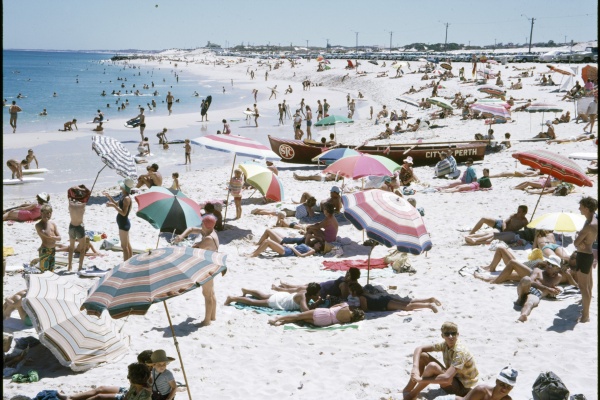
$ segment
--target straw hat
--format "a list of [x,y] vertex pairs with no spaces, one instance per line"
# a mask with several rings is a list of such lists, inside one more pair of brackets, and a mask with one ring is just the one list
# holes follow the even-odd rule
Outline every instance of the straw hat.
[[175,360],[175,358],[169,357],[167,356],[165,351],[161,349],[153,352],[151,356],[151,362],[152,364],[164,362],[171,362]]
[[411,156],[408,156],[407,158],[402,161],[405,163],[413,164],[413,160]]
[[119,181],[119,184],[121,188],[125,190],[128,194],[130,193],[135,184],[133,180],[130,178],[126,178],[123,180]]

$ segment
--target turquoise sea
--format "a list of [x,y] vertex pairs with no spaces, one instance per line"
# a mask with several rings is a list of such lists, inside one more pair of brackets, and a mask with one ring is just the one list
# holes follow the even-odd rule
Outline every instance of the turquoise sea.
[[[39,192],[59,193],[67,190],[70,186],[83,183],[90,187],[103,163],[91,148],[92,124],[88,124],[100,109],[108,120],[136,117],[138,105],[146,107],[147,120],[157,115],[167,115],[165,96],[169,90],[180,101],[174,104],[173,119],[180,113],[197,113],[200,122],[199,108],[203,97],[213,95],[211,111],[233,107],[246,108],[250,94],[235,93],[229,82],[222,82],[176,70],[167,60],[159,66],[135,66],[109,60],[115,53],[107,53],[4,50],[3,55],[3,97],[9,105],[14,99],[23,110],[19,115],[17,132],[56,132],[65,122],[77,118],[79,131],[90,134],[86,137],[44,144],[30,143],[21,149],[3,149],[3,159],[23,159],[29,148],[33,148],[41,166],[51,171],[34,177],[43,177],[45,181],[4,187],[4,199],[33,198]],[[173,171],[184,172],[182,145],[172,145],[169,151],[160,150],[154,130],[147,129],[155,158],[149,160],[159,164],[167,183]],[[193,168],[198,169],[204,166],[216,166],[231,162],[234,156],[197,147],[194,151]],[[139,137],[138,129],[129,129],[109,122],[105,126],[105,135],[114,137],[121,141],[135,154]],[[169,140],[192,138],[215,132],[223,126],[215,120],[186,130],[183,137],[168,135]],[[100,173],[96,188],[113,185],[121,178],[107,167]],[[3,135],[13,135],[8,118],[8,107],[3,108]],[[145,105],[156,100],[157,108],[150,113]],[[117,106],[126,101],[130,104],[124,111],[118,111]],[[10,178],[10,172],[4,163],[3,178]],[[126,90],[130,92],[139,90],[143,95],[124,94]],[[138,173],[145,173],[144,164],[139,164]],[[122,92],[121,96],[110,95],[113,90]],[[39,116],[43,109],[47,110],[47,116]],[[224,85],[228,91],[225,96],[221,90]],[[267,144],[265,134],[261,141]],[[197,91],[201,97],[192,96]],[[150,87],[143,90],[145,84]]]

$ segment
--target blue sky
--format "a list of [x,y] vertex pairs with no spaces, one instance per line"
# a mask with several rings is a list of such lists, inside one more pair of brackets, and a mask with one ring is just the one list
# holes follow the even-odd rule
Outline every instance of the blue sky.
[[325,46],[328,38],[331,45],[355,46],[357,31],[359,45],[377,45],[389,47],[391,30],[393,47],[415,42],[443,43],[448,22],[448,42],[476,45],[488,45],[498,43],[524,43],[529,37],[531,23],[527,18],[535,18],[532,42],[553,40],[557,42],[597,40],[598,0],[518,0],[487,1],[405,0],[306,0],[302,1],[280,0],[219,0],[215,1],[195,0],[105,0],[100,1],[78,0],[3,0],[3,48],[74,50],[99,49],[131,49],[156,50],[172,48],[190,48],[203,46],[209,41],[225,46],[234,46],[242,43],[304,46]]

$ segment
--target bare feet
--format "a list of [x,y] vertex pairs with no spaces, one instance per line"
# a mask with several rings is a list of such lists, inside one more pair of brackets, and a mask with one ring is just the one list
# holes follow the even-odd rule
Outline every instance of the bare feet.
[[522,314],[518,319],[518,321],[522,322],[526,322],[528,318],[527,315]]
[[[207,321],[205,320],[200,323],[195,325],[195,326],[202,327],[209,326],[211,323],[211,321]],[[226,304],[227,306],[227,303]]]
[[478,268],[480,268],[480,269],[490,272],[494,272],[491,267],[492,266],[483,266]]
[[281,321],[280,321],[276,319],[272,320],[270,320],[267,322],[271,325],[275,326],[279,326],[281,325]]
[[475,272],[474,270],[474,277],[482,280],[488,282],[490,282],[496,278],[494,278],[485,273],[479,272],[481,271],[476,270]]
[[437,307],[434,305],[430,305],[431,310],[435,313],[439,312],[438,311]]
[[226,305],[230,305],[231,302],[233,302],[233,300],[231,296],[227,296],[226,300],[224,304],[224,305],[228,306]]
[[579,323],[585,323],[590,322],[590,318],[589,317],[583,318],[585,317],[581,316],[580,317],[578,320]]

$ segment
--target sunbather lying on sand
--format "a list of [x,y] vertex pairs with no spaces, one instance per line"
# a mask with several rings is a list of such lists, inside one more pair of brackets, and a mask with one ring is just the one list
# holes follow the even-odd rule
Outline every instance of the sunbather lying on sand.
[[[280,257],[287,257],[291,256],[304,257],[312,255],[318,252],[323,252],[325,248],[325,244],[322,239],[312,236],[310,238],[306,237],[292,238],[283,238],[274,231],[270,229],[267,229],[259,240],[257,249],[248,255],[248,257],[257,257],[268,248],[278,253]],[[285,246],[285,244],[295,244],[294,247]]]
[[313,325],[322,327],[329,326],[336,324],[350,323],[359,321],[364,319],[364,311],[356,309],[351,310],[347,303],[342,303],[330,308],[319,308],[292,315],[281,316],[269,321],[270,325],[279,326],[287,323],[300,322],[307,322]]
[[349,283],[349,287],[352,297],[357,298],[359,302],[355,308],[359,308],[363,311],[411,311],[426,308],[430,309],[435,313],[439,312],[436,306],[441,306],[441,302],[433,297],[425,299],[413,299],[407,298],[397,299],[387,295],[379,296],[373,296],[365,293],[361,285],[357,282]]
[[[263,307],[267,307],[279,310],[292,311],[309,311],[307,303],[311,300],[317,300],[321,286],[317,283],[311,282],[305,291],[301,291],[294,293],[278,292],[274,294],[270,294],[254,290],[242,288],[242,296],[228,296],[224,305],[229,305],[233,302],[254,306]],[[249,295],[253,297],[245,297]]]

